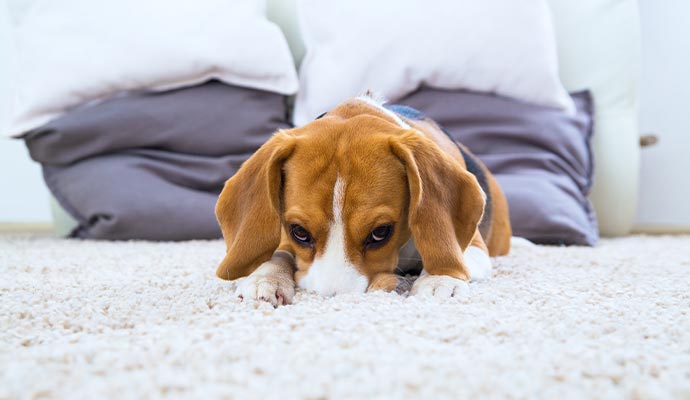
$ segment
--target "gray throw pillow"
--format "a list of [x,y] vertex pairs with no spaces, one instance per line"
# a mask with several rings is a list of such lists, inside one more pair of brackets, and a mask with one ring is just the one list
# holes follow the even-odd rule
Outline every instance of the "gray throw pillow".
[[574,116],[559,110],[530,104],[489,94],[422,88],[396,102],[419,110],[445,128],[454,139],[468,146],[486,165],[495,176],[506,194],[510,209],[510,216],[514,235],[524,237],[536,243],[553,244],[594,245],[598,239],[598,230],[594,210],[587,197],[591,189],[593,173],[593,159],[590,143],[593,128],[592,101],[589,91],[571,94],[577,110]]
[[217,238],[221,236],[214,212],[215,203],[225,181],[237,171],[241,164],[277,130],[288,127],[285,97],[279,94],[230,86],[215,81],[198,86],[160,93],[144,93],[134,94],[75,110],[25,135],[25,142],[33,159],[41,163],[46,183],[62,207],[78,221],[78,226],[70,235],[79,238],[174,240]]

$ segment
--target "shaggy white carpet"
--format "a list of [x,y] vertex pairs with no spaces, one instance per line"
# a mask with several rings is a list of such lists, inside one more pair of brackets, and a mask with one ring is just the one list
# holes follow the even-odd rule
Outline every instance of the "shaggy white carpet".
[[213,272],[225,249],[221,241],[173,243],[113,243],[10,236],[0,236],[0,398],[64,398],[75,399],[159,397],[212,398],[485,398],[690,398],[690,236],[634,237],[604,241],[596,248],[517,246],[510,256],[495,260],[494,278],[488,282],[470,284],[471,298],[444,302],[383,293],[323,298],[300,292],[292,305],[275,309],[266,304],[240,303],[233,296],[233,284],[216,279]]

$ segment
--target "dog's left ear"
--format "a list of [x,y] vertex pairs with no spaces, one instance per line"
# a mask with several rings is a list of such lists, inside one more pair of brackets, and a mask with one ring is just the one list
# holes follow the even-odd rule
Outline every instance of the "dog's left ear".
[[267,261],[279,245],[280,235],[280,201],[282,182],[282,166],[294,150],[295,138],[286,132],[278,132],[244,163],[236,174],[225,183],[216,205],[216,215],[227,246],[227,253],[217,269],[216,275],[222,279],[233,280],[250,274],[263,262]]
[[485,199],[481,188],[474,175],[463,169],[461,165],[449,155],[444,152],[433,142],[413,130],[400,136],[392,137],[390,141],[392,152],[399,158],[406,168],[410,195],[409,223],[417,248],[421,255],[425,270],[432,275],[447,275],[465,280],[469,279],[468,270],[464,263],[463,252],[470,244],[484,211]]

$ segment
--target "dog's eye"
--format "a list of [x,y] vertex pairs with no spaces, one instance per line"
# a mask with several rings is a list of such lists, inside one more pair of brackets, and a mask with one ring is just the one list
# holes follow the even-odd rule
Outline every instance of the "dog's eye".
[[290,227],[290,233],[294,240],[303,245],[311,245],[313,241],[311,234],[307,230],[301,226],[293,223]]
[[365,242],[366,247],[375,247],[383,245],[391,236],[393,232],[393,226],[389,224],[385,225],[382,225],[376,228],[370,233]]

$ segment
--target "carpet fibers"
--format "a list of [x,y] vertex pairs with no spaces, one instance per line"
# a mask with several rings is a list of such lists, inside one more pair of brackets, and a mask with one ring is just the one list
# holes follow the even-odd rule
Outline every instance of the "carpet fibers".
[[0,236],[0,399],[29,398],[95,399],[100,398],[312,398],[559,398],[628,398],[635,399],[690,398],[690,236],[632,237],[604,240],[595,248],[517,245],[509,256],[495,259],[493,280],[470,284],[471,297],[444,301],[382,293],[324,298],[300,291],[292,305],[275,308],[265,304],[238,302],[233,295],[234,284],[217,279],[213,272],[225,249],[221,240],[174,243],[76,241],[24,236]]

